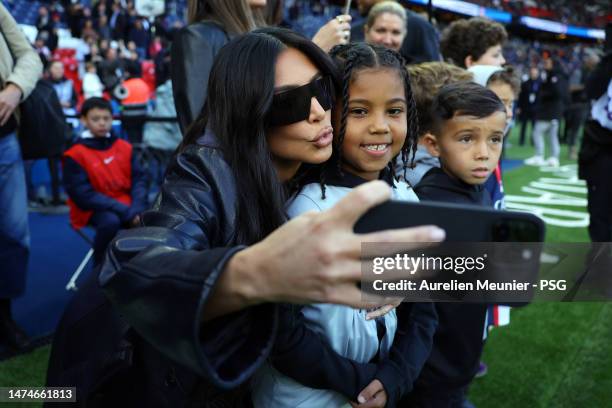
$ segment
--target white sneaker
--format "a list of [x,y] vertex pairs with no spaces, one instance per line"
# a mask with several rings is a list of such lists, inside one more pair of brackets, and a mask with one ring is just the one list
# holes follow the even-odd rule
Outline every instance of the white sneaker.
[[536,166],[542,166],[546,164],[542,156],[539,156],[537,155],[530,158],[526,159],[525,159],[524,163],[527,165]]
[[551,167],[559,167],[560,164],[558,158],[554,157],[551,157],[547,159],[546,163]]

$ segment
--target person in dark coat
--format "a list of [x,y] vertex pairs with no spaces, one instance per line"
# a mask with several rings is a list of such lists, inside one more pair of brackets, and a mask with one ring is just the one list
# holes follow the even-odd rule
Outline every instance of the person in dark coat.
[[[591,109],[591,118],[585,123],[582,143],[578,159],[579,177],[587,182],[588,211],[590,216],[589,235],[592,242],[612,242],[612,184],[609,177],[612,173],[612,105],[611,101],[612,89],[612,47],[608,47],[607,53],[586,80],[584,90],[588,98],[595,101]],[[606,34],[612,34],[612,25],[608,25]],[[612,45],[612,40],[607,43]]]
[[[47,385],[77,385],[77,401],[88,406],[212,407],[249,405],[248,380],[273,351],[281,314],[275,302],[305,303],[328,302],[364,307],[356,282],[361,279],[360,240],[352,232],[352,224],[370,207],[389,198],[390,190],[378,181],[359,187],[329,212],[301,216],[285,223],[284,208],[287,190],[304,162],[318,164],[331,156],[331,89],[312,86],[318,76],[329,76],[336,70],[328,56],[310,41],[285,29],[266,29],[238,37],[221,50],[212,67],[207,103],[169,168],[159,196],[151,210],[143,213],[141,227],[120,232],[112,243],[99,273],[92,276],[102,285],[103,297],[97,284],[88,282],[72,301],[61,322],[51,352]],[[440,241],[445,234],[434,226],[369,234],[367,242],[379,242],[383,237],[397,242]],[[350,249],[347,253],[324,243],[346,241]],[[330,262],[323,263],[315,253],[323,254]],[[275,127],[266,126],[272,120],[281,120]]]
[[[535,114],[535,108],[537,105],[537,96],[539,91],[540,83],[539,70],[535,66],[530,68],[529,75],[529,79],[521,83],[521,89],[519,95],[517,110],[518,116],[518,120],[521,126],[520,133],[519,145],[524,145],[526,136],[526,131],[528,124],[531,124],[531,132],[535,124],[534,116]],[[527,139],[531,140],[531,136]]]
[[[483,186],[500,159],[506,120],[506,108],[499,98],[490,90],[477,84],[464,82],[444,86],[432,104],[431,113],[434,124],[432,133],[424,136],[424,142],[431,154],[440,158],[441,168],[433,167],[414,188],[421,201],[438,201],[492,208],[493,204],[489,193]],[[483,336],[485,332],[487,305],[466,303],[436,303],[439,320],[432,351],[412,391],[404,400],[405,406],[440,408],[460,408],[464,406],[467,388],[477,372],[483,347]]]
[[207,92],[209,74],[215,57],[219,51],[233,36],[253,30],[257,26],[255,18],[246,0],[188,0],[188,25],[177,32],[173,41],[171,51],[171,75],[174,97],[179,124],[183,133],[199,114],[204,104]]
[[[533,137],[536,151],[534,156],[525,160],[525,163],[529,165],[541,166],[546,164],[555,167],[559,167],[559,157],[560,153],[559,138],[559,124],[565,108],[565,103],[569,96],[569,88],[568,79],[557,59],[549,58],[544,61],[544,69],[543,78],[537,98],[538,102],[535,109],[535,126],[533,130]],[[544,135],[547,134],[550,142],[550,147],[551,151],[548,159],[544,160]]]

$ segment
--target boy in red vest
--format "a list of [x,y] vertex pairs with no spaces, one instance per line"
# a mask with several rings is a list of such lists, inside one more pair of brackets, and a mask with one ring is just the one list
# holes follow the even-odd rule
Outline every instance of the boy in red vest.
[[81,111],[81,120],[86,129],[73,146],[64,153],[63,162],[63,180],[66,191],[69,196],[70,218],[71,224],[76,230],[90,224],[96,229],[93,247],[94,251],[94,267],[102,262],[107,245],[120,228],[134,226],[139,223],[139,215],[146,207],[146,176],[141,170],[129,143],[116,137],[111,134],[112,116],[110,102],[98,97],[91,97],[83,103]]

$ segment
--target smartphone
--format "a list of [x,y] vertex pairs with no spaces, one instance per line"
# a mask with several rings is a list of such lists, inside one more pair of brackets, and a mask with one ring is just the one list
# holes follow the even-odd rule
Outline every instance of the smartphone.
[[446,242],[543,242],[545,237],[545,224],[539,217],[525,212],[503,211],[487,208],[449,203],[429,202],[407,202],[390,200],[370,210],[359,219],[355,225],[354,230],[358,233],[365,233],[389,229],[393,229],[426,225],[435,225],[446,230]]
[[[413,251],[411,256],[426,255],[476,258],[484,256],[486,260],[486,267],[482,272],[455,276],[475,283],[477,279],[498,282],[508,282],[514,280],[533,284],[539,277],[540,259],[545,233],[545,224],[539,217],[525,212],[503,211],[475,206],[434,202],[413,202],[387,201],[365,213],[356,223],[354,229],[358,233],[365,233],[383,230],[428,225],[436,225],[446,231],[446,240],[434,247]],[[457,301],[493,303],[515,306],[522,306],[527,304],[533,296],[533,288],[529,285],[528,290],[519,293],[503,291],[472,291],[446,295],[443,291],[431,299],[438,301]],[[380,247],[362,247],[362,251],[371,249],[375,253]]]

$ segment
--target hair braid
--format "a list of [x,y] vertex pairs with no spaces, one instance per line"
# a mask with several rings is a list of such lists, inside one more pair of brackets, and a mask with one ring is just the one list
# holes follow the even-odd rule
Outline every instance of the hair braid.
[[356,55],[353,53],[349,53],[346,58],[343,72],[342,105],[342,107],[339,132],[337,142],[338,149],[337,150],[337,162],[336,162],[338,173],[342,175],[341,163],[342,161],[342,147],[346,132],[348,119],[349,99],[349,89],[353,67],[354,60],[356,59]]

